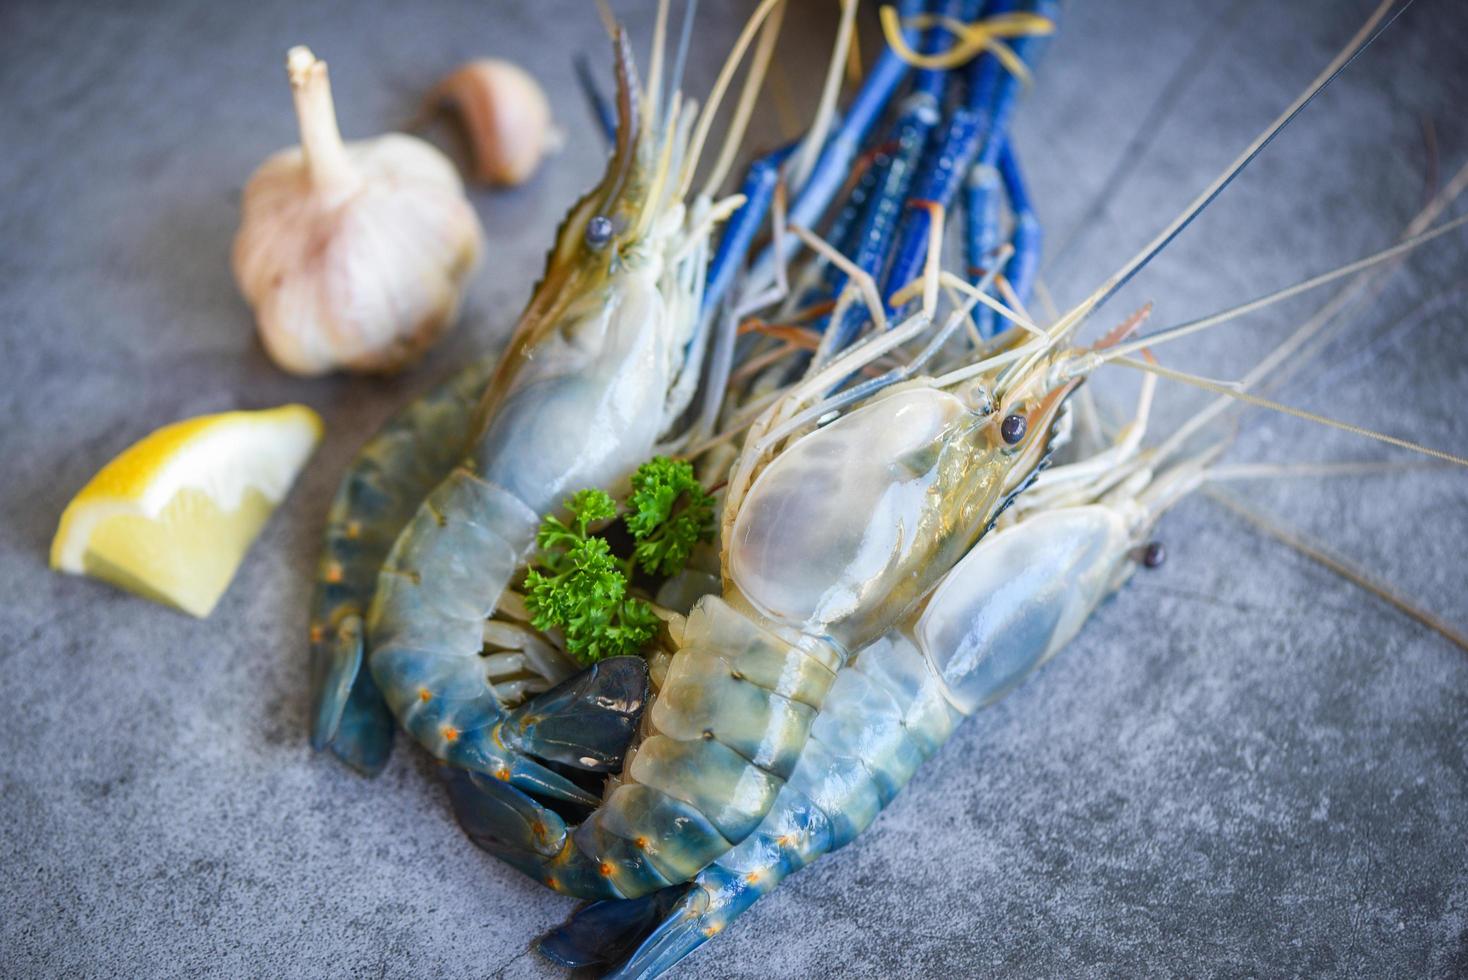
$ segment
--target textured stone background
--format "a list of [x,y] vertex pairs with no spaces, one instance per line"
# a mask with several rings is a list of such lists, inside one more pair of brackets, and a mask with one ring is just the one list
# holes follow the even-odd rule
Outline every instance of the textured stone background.
[[[600,168],[601,150],[570,84],[574,49],[605,55],[587,2],[326,3],[94,5],[8,1],[0,9],[0,228],[0,447],[0,974],[8,976],[554,976],[526,945],[571,908],[468,845],[423,754],[401,750],[382,779],[366,783],[306,747],[305,601],[326,502],[349,455],[390,411],[470,353],[503,341],[564,207]],[[1465,976],[1468,966],[1468,654],[1199,496],[1163,522],[1172,560],[1102,610],[1070,651],[1007,700],[968,725],[861,841],[792,881],[679,971],[681,977],[1238,975]],[[402,124],[434,77],[468,55],[508,54],[537,72],[571,131],[569,149],[523,191],[474,196],[492,243],[457,333],[414,375],[392,382],[288,379],[265,361],[227,270],[240,186],[257,161],[295,138],[281,63],[287,45],[306,41],[331,61],[344,131],[356,137]],[[1049,283],[1072,301],[1147,238],[1299,90],[1367,14],[1366,1],[1074,3],[1016,130],[1051,237]],[[1116,305],[1113,316],[1152,297],[1161,323],[1211,311],[1389,244],[1439,180],[1468,160],[1468,18],[1453,0],[1421,0]],[[193,413],[305,400],[325,415],[329,439],[207,623],[45,569],[46,549],[63,503],[105,460],[155,426]],[[1462,629],[1468,627],[1468,479],[1385,448],[1290,420],[1248,416],[1234,460],[1393,462],[1399,472],[1234,484],[1242,498],[1349,557]],[[1468,452],[1467,234],[1457,233],[1416,256],[1282,396],[1293,404]],[[1322,299],[1316,296],[1166,353],[1168,363],[1233,378]],[[792,85],[809,93],[835,5],[799,0],[788,58]],[[706,2],[692,89],[702,92],[746,5]],[[618,3],[645,41],[651,3]],[[1160,424],[1197,400],[1168,388]],[[1132,377],[1100,381],[1118,409]]]

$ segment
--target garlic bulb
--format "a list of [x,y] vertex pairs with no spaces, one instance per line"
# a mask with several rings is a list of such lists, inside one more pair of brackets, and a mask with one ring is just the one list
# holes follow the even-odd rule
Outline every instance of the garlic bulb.
[[244,188],[241,225],[233,247],[233,268],[238,285],[255,312],[264,347],[277,365],[296,374],[317,375],[338,368],[360,371],[393,371],[415,360],[454,322],[466,276],[478,259],[482,232],[452,163],[423,140],[397,133],[345,144],[338,129],[325,65],[303,46],[288,53],[287,66],[301,133],[301,145],[276,152],[257,169]]
[[490,58],[467,62],[445,78],[428,95],[425,108],[449,107],[460,120],[468,141],[474,180],[493,185],[516,185],[528,180],[544,157],[560,148],[561,135],[552,123],[549,103],[541,87],[529,73],[509,62]]

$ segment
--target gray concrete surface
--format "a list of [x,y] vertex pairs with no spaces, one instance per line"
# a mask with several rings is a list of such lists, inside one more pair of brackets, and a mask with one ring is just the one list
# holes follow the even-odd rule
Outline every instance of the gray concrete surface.
[[[586,2],[303,3],[94,5],[8,1],[0,10],[0,228],[0,597],[0,976],[552,977],[526,945],[573,907],[475,851],[453,826],[444,794],[423,754],[400,750],[383,778],[367,783],[306,746],[305,597],[327,499],[349,455],[390,411],[470,353],[503,341],[562,210],[600,167],[600,153],[570,84],[569,52],[598,46],[595,16]],[[1199,496],[1163,522],[1172,560],[1104,608],[1066,655],[961,732],[861,841],[793,880],[683,967],[678,976],[1468,976],[1468,653]],[[355,137],[398,125],[437,74],[471,54],[508,54],[540,74],[572,130],[570,148],[523,191],[474,195],[492,243],[458,330],[419,371],[397,381],[288,379],[265,361],[227,270],[240,184],[263,155],[294,139],[280,60],[299,41],[331,60],[344,130]],[[1074,3],[1016,131],[1053,244],[1070,243],[1046,275],[1060,299],[1076,299],[1167,219],[1310,78],[1367,14],[1365,1],[1229,2]],[[1213,310],[1386,245],[1420,207],[1427,183],[1468,162],[1468,20],[1460,3],[1420,1],[1116,305],[1114,316],[1150,297],[1163,323]],[[109,457],[153,427],[197,412],[304,400],[325,416],[330,437],[207,623],[46,569],[46,550],[63,502]],[[1292,478],[1232,485],[1241,498],[1344,555],[1464,630],[1468,483],[1462,471],[1423,470],[1406,454],[1288,419],[1249,417],[1235,461],[1402,463],[1398,471],[1336,480]],[[1466,453],[1468,236],[1458,233],[1417,255],[1281,396],[1290,403]],[[1297,301],[1166,355],[1168,363],[1233,378],[1321,298]],[[788,62],[793,88],[809,93],[834,4],[799,3]],[[710,7],[698,39],[695,90],[705,86],[745,4]],[[1167,388],[1161,426],[1197,400]],[[650,3],[618,3],[646,39]],[[1132,377],[1097,383],[1118,409]]]

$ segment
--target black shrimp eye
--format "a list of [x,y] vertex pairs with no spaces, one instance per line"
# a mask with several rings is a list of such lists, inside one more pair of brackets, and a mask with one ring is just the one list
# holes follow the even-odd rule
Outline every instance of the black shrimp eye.
[[1016,413],[1008,415],[1001,421],[1000,433],[1005,443],[1009,445],[1015,445],[1024,439],[1027,429],[1027,421],[1025,416]]
[[1146,545],[1142,554],[1142,562],[1148,569],[1154,569],[1162,565],[1166,559],[1166,551],[1162,542],[1154,540]]
[[585,242],[591,249],[599,251],[607,246],[614,236],[614,229],[612,221],[604,216],[598,215],[591,218],[588,222],[585,229]]

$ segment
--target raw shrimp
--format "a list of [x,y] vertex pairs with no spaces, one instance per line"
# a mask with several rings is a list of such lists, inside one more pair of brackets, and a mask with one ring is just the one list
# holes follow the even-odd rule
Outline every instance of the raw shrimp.
[[[694,392],[709,321],[700,315],[711,230],[743,201],[738,196],[714,203],[706,190],[684,204],[723,89],[742,55],[781,0],[765,0],[750,18],[701,116],[660,92],[665,4],[661,6],[647,97],[640,99],[624,35],[619,33],[619,124],[613,161],[606,181],[573,210],[558,239],[548,270],[477,410],[463,457],[406,526],[383,565],[368,622],[372,674],[401,725],[438,758],[503,784],[507,795],[528,791],[571,803],[596,805],[599,799],[563,773],[526,753],[560,763],[586,760],[593,771],[620,760],[596,746],[542,745],[533,717],[508,715],[480,657],[486,620],[496,609],[511,578],[530,554],[541,519],[578,487],[618,487],[678,421]],[[608,738],[641,704],[628,664],[608,664],[599,672],[618,696],[571,696],[580,711],[604,710],[605,726],[588,720],[579,727],[588,740]],[[584,878],[606,888],[605,860],[579,860],[571,853],[572,870],[546,877],[569,889]],[[545,848],[556,830],[549,819],[532,821],[526,831]],[[634,109],[640,102],[650,125],[642,129]],[[657,824],[661,811],[628,819]],[[740,122],[728,139],[737,145]]]
[[[719,180],[692,197],[688,188],[717,105],[698,118],[677,92],[662,97],[663,34],[659,32],[648,93],[641,92],[625,36],[618,30],[614,43],[619,77],[614,151],[603,181],[573,208],[559,230],[545,270],[502,361],[478,364],[392,421],[349,470],[330,518],[311,626],[314,699],[312,740],[368,774],[381,770],[392,741],[390,702],[416,736],[444,755],[455,741],[461,758],[475,758],[484,733],[436,719],[445,699],[428,708],[424,694],[476,677],[482,714],[546,688],[572,671],[564,656],[520,623],[456,620],[465,602],[493,611],[504,583],[492,559],[471,586],[452,551],[459,534],[472,554],[511,562],[524,552],[541,515],[556,509],[565,484],[621,482],[673,426],[696,389],[704,364],[709,321],[701,315],[711,233],[743,198],[711,199]],[[765,0],[716,85],[716,104],[759,23],[779,7],[779,0]],[[572,799],[587,794],[533,764],[522,772]],[[377,586],[377,630],[363,630],[362,610]],[[389,648],[372,671],[359,669],[379,640]],[[470,529],[439,524],[463,505]],[[726,143],[736,148],[747,117],[731,127]],[[382,576],[387,542],[403,542]],[[758,90],[762,66],[751,72],[745,87]],[[432,661],[439,672],[433,680],[418,676]]]

